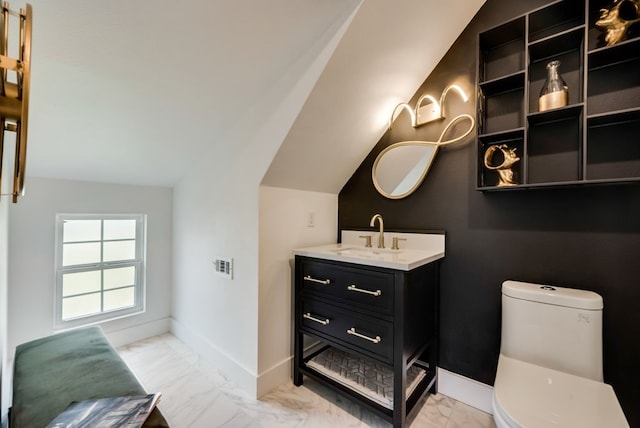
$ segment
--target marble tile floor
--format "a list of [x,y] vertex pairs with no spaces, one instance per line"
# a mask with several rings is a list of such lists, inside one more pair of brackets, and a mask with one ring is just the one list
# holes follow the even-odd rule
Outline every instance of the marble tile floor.
[[[273,427],[294,428],[357,428],[364,427],[387,428],[392,425],[365,409],[307,378],[303,386],[297,388],[291,383],[284,384],[258,400],[252,399],[176,337],[170,334],[165,334],[117,348],[120,354],[149,392],[163,392],[159,407],[172,428],[269,428]],[[410,425],[411,428],[492,428],[496,426],[490,415],[441,394],[430,395]]]

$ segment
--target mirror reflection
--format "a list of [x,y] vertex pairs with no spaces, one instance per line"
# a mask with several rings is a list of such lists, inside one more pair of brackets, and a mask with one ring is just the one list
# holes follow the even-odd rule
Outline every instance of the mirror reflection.
[[373,183],[377,190],[386,197],[393,199],[399,199],[409,195],[420,185],[427,173],[438,149],[438,145],[434,143],[415,141],[406,141],[404,142],[396,143],[384,149],[378,156],[373,167]]

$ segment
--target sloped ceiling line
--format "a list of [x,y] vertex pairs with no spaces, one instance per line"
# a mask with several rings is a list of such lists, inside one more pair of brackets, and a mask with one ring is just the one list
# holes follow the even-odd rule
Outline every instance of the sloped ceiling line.
[[481,6],[485,0],[455,0],[444,3],[436,0],[400,0],[392,2],[384,0],[366,0],[360,8],[279,150],[261,184],[271,186],[337,194],[385,131],[389,115],[394,106],[411,97],[428,76]]
[[112,1],[105,2],[30,0],[34,7],[33,68],[28,176],[129,184],[174,186],[204,152],[216,147],[222,151],[238,143],[227,136],[250,100],[268,94],[268,90],[332,28],[352,12],[361,0],[184,0],[178,7],[163,0]]

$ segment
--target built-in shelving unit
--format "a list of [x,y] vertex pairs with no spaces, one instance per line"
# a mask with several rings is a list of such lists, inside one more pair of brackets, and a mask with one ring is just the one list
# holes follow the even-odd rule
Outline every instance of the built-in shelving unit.
[[[640,38],[632,34],[630,39],[612,46],[606,46],[603,32],[595,26],[601,9],[610,6],[611,0],[560,0],[478,34],[478,138],[477,189],[484,191],[605,183],[640,182],[640,58]],[[538,97],[546,77],[546,64],[553,60],[561,60],[560,73],[569,88],[569,101],[566,107],[538,112]],[[515,149],[520,159],[512,168],[517,185],[497,187],[498,174],[484,167],[484,154],[489,146],[503,143]]]

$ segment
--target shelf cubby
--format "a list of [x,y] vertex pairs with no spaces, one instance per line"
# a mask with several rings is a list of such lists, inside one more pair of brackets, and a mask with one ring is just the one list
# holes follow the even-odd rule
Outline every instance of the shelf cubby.
[[640,139],[628,137],[640,135],[640,107],[610,114],[597,115],[587,118],[587,151],[586,178],[590,180],[603,180],[640,178]]
[[560,73],[569,89],[569,105],[583,102],[583,41],[584,27],[566,32],[554,37],[545,39],[529,46],[529,56],[530,60],[529,69],[529,112],[538,112],[538,97],[546,79],[547,74],[546,65],[553,60],[560,60]]
[[526,157],[528,166],[527,183],[572,182],[581,179],[582,116],[578,115],[560,117],[559,119],[536,123],[536,126],[529,126],[528,131],[527,150]]
[[[609,8],[612,4],[614,0],[589,0],[588,35],[588,47],[589,51],[604,47],[606,47],[605,32],[596,26],[595,24],[600,18],[601,14],[601,10]],[[630,27],[626,37],[630,40],[640,38],[640,26],[636,24]],[[632,17],[627,14],[634,11],[624,9],[627,7],[632,7],[631,1],[623,6],[622,15],[627,16],[628,20]]]
[[500,132],[522,127],[524,126],[524,105],[523,100],[524,88],[520,88],[491,96],[486,96],[483,101],[484,107],[484,118],[481,120],[482,126],[481,132],[486,134]]
[[495,96],[507,92],[513,91],[524,88],[525,82],[525,74],[523,70],[515,73],[480,83],[481,94],[486,97]]
[[[595,25],[603,9],[611,6],[611,0],[558,0],[479,34],[478,79],[479,102],[478,106],[477,189],[481,191],[538,188],[589,184],[640,182],[640,48],[640,23],[628,30],[628,39],[607,47],[604,31]],[[497,187],[497,174],[484,168],[484,152],[493,144],[505,144],[516,149],[521,159],[512,167],[518,186]],[[546,65],[553,60],[560,60],[559,72],[569,89],[568,106],[542,112],[538,112],[538,98],[547,76]]]
[[[607,67],[601,67],[588,71],[588,78],[587,111],[589,115],[612,111],[622,110],[635,107],[640,105],[640,56],[637,56],[622,62],[617,62]],[[640,55],[639,51],[635,55]]]
[[525,21],[523,17],[506,23],[482,34],[480,38],[480,62],[482,65],[480,72],[480,82],[487,81],[524,70],[525,66],[525,54],[524,50],[525,42]]
[[623,63],[640,55],[640,38],[628,40],[615,45],[602,47],[589,51],[588,58],[588,67],[590,71],[605,67],[611,66],[619,63]]
[[[482,154],[479,158],[479,163],[478,170],[481,174],[478,178],[482,187],[490,188],[496,186],[498,182],[498,173],[484,167],[484,155],[489,146],[506,144],[510,148],[515,148],[518,155],[521,156],[524,152],[524,127],[522,128],[489,134],[479,135],[478,140],[478,152]],[[513,168],[515,182],[520,183],[523,175],[523,164],[519,162]],[[497,158],[496,162],[501,161]]]
[[531,43],[536,41],[584,24],[585,18],[584,0],[568,0],[566,1],[560,1],[544,7],[530,13],[529,18],[529,42]]

